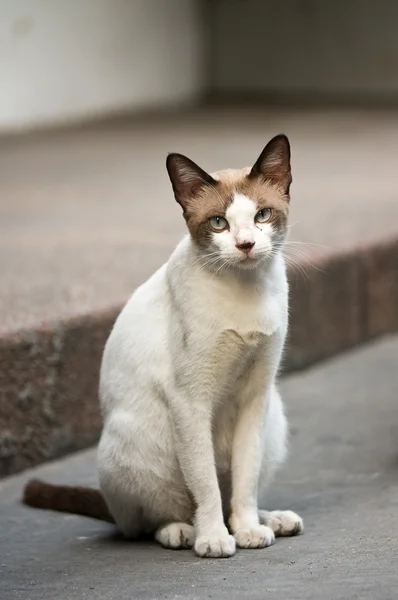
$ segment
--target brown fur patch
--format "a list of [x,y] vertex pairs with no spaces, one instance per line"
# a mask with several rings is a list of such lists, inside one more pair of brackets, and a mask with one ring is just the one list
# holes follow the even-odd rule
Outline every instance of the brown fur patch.
[[75,486],[60,486],[49,484],[39,480],[33,479],[28,482],[24,488],[23,501],[24,504],[31,507],[75,514],[113,523],[114,519],[110,513],[103,497],[99,490]]
[[249,177],[250,167],[238,170],[222,170],[211,175],[217,181],[217,185],[208,185],[201,188],[196,196],[192,197],[187,204],[184,215],[189,230],[194,240],[201,246],[207,246],[213,232],[209,223],[210,217],[215,216],[225,217],[226,212],[232,201],[235,193],[243,194],[256,203],[258,210],[265,209],[272,209],[271,224],[282,233],[285,231],[289,209],[289,197],[281,187],[266,180],[262,176]]

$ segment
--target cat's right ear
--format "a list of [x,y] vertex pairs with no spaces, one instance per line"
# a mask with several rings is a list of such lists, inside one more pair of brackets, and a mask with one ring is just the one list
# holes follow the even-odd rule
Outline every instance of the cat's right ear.
[[213,186],[217,185],[217,181],[210,175],[191,160],[185,156],[177,153],[170,153],[167,157],[166,162],[166,166],[172,185],[176,201],[180,204],[184,211],[185,211],[191,199],[197,195],[201,188],[208,186]]

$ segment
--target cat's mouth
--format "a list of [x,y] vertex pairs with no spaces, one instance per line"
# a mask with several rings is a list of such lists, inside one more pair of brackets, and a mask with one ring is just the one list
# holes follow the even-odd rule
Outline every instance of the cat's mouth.
[[248,255],[240,258],[239,263],[238,263],[240,267],[247,268],[252,268],[257,265],[258,261],[259,263],[260,257],[258,256],[254,256]]
[[243,255],[243,254],[240,256],[241,260],[241,262],[254,262],[258,261],[261,257],[261,253],[255,252],[257,253],[250,253]]
[[258,261],[258,257],[248,255],[250,256],[243,257],[242,262],[247,262],[251,263],[256,262]]

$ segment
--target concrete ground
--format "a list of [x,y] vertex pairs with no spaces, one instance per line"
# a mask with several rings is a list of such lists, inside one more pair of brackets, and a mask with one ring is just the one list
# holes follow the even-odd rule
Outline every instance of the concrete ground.
[[296,538],[279,539],[273,547],[264,550],[240,551],[229,560],[200,560],[190,551],[176,552],[162,549],[153,543],[127,543],[115,534],[113,527],[81,518],[32,510],[19,505],[23,483],[34,475],[53,481],[95,484],[95,452],[91,450],[19,475],[0,482],[0,596],[2,600],[79,600],[232,599],[334,600],[359,599],[396,600],[398,585],[398,337],[390,337],[284,379],[281,385],[291,425],[291,454],[287,465],[280,473],[268,496],[266,504],[268,508],[292,508],[303,516],[306,528],[305,534]]

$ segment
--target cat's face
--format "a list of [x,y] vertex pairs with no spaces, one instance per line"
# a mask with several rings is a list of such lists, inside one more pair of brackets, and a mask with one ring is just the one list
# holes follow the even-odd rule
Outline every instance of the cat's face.
[[281,135],[272,139],[264,149],[253,167],[240,170],[226,170],[209,175],[189,159],[179,154],[170,154],[167,159],[167,167],[177,201],[182,206],[186,222],[192,238],[203,253],[205,263],[216,270],[231,267],[246,269],[254,268],[270,258],[281,246],[285,237],[289,204],[289,187],[291,182],[290,159],[290,148],[288,140],[285,136]]

